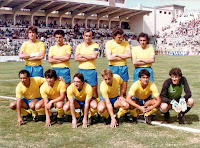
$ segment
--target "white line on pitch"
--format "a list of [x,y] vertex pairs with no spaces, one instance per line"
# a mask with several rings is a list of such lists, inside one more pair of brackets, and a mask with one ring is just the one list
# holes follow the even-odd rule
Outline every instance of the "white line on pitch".
[[[167,127],[173,129],[181,130],[189,132],[198,133],[200,133],[200,129],[198,129],[187,127],[183,127],[174,125],[161,123],[156,121],[152,121],[151,124],[154,125],[162,126]],[[138,120],[138,122],[146,123],[145,122],[144,120]]]
[[9,79],[7,80],[0,80],[1,81],[15,81],[20,79]]
[[17,100],[15,99],[17,98],[5,96],[0,96],[0,98],[9,99]]

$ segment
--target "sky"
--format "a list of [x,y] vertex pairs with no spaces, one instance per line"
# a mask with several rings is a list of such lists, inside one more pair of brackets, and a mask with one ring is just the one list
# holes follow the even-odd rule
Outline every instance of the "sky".
[[153,7],[158,6],[166,5],[175,4],[185,6],[185,11],[199,11],[200,13],[200,0],[126,0],[126,4],[125,2],[126,7],[137,6],[140,4],[143,6]]

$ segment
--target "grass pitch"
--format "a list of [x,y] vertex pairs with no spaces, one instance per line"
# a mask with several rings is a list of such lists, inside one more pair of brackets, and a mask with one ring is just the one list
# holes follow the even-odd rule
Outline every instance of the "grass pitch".
[[[51,127],[44,127],[45,123],[41,121],[37,123],[31,121],[20,127],[17,126],[17,114],[9,108],[9,103],[14,100],[0,98],[0,147],[74,147],[124,147],[135,147],[139,148],[148,147],[190,147],[199,147],[200,141],[200,135],[179,130],[175,130],[164,127],[147,125],[142,123],[135,125],[128,122],[124,122],[114,129],[109,128],[101,123],[91,126],[86,129],[82,129],[80,125],[77,129],[71,129],[71,123],[64,122],[64,124],[60,125],[55,124]],[[163,82],[169,77],[168,74],[169,70],[173,67],[181,67],[183,74],[187,79],[191,89],[193,97],[195,101],[195,105],[189,113],[185,115],[186,124],[181,126],[200,129],[199,119],[200,115],[199,107],[200,101],[199,102],[200,94],[200,72],[199,68],[200,58],[199,56],[156,56],[156,61],[153,65],[155,83],[156,83],[160,92]],[[0,96],[4,96],[15,97],[15,88],[19,81],[18,77],[18,73],[24,66],[24,62],[8,62],[6,63],[0,63]],[[108,62],[106,58],[97,59],[97,66],[99,85],[102,80],[100,73],[103,69],[108,67]],[[78,63],[71,59],[70,63],[71,77],[77,72],[78,67]],[[134,68],[129,58],[128,63],[130,79],[128,85],[128,91],[132,83],[132,77]],[[179,126],[176,120],[176,113],[171,110],[171,122],[170,124]],[[156,116],[156,121],[162,121],[163,119],[162,115],[158,112]],[[44,70],[51,68],[47,61],[43,61]]]

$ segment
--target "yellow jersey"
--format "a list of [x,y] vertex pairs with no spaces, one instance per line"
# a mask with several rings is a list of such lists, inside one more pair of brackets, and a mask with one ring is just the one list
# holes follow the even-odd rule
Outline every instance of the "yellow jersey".
[[[64,45],[61,47],[59,47],[56,45],[52,46],[51,45],[49,52],[49,56],[65,56],[67,54],[71,54],[71,46],[69,45]],[[51,67],[58,68],[62,68],[69,67],[70,64],[69,61],[64,61],[64,62],[53,64],[51,64]]]
[[118,96],[118,90],[119,84],[120,86],[123,82],[122,78],[118,75],[117,74],[113,74],[112,86],[106,85],[108,84],[104,81],[101,82],[100,86],[100,90],[103,97],[104,98],[114,98]]
[[[36,42],[34,43],[30,43],[30,41],[27,41],[23,43],[21,47],[21,51],[25,52],[26,54],[37,53],[35,52],[45,51],[45,46],[43,42],[36,40]],[[25,65],[32,66],[37,66],[42,64],[41,60],[36,60],[32,61],[32,60],[25,59]]]
[[57,98],[59,97],[61,92],[66,92],[66,87],[65,82],[57,80],[56,80],[54,84],[53,88],[50,87],[46,81],[40,88],[40,91],[42,98],[47,98],[52,99],[52,100]]
[[[146,49],[142,49],[142,47],[140,46],[135,46],[137,47],[133,47],[132,50],[132,57],[135,57],[137,59],[149,59],[150,57],[155,55],[155,51],[153,47],[147,46]],[[148,63],[150,64],[138,65],[138,67],[151,67],[152,65],[152,63]]]
[[[81,43],[83,44],[79,44],[76,49],[76,53],[78,53],[82,55],[90,55],[94,53],[92,52],[99,52],[99,45],[96,43],[90,43],[92,44],[87,47],[86,48],[85,43]],[[90,60],[83,62],[79,62],[79,68],[82,69],[96,69],[96,59],[92,59],[94,60]]]
[[28,88],[21,83],[21,82],[17,85],[16,90],[16,98],[22,98],[22,96],[27,99],[33,99],[41,97],[40,92],[40,87],[45,81],[46,83],[46,79],[45,78],[37,77],[30,77],[30,86]]
[[128,93],[128,94],[137,98],[138,99],[142,99],[142,100],[146,99],[151,95],[153,96],[151,97],[155,97],[159,96],[159,93],[157,87],[153,82],[149,81],[147,86],[144,90],[141,85],[141,81],[139,80],[134,83],[132,85]]
[[67,89],[67,97],[69,98],[73,98],[73,96],[74,96],[76,100],[83,101],[87,100],[85,99],[87,98],[91,99],[92,97],[92,95],[93,91],[91,86],[85,82],[83,85],[83,87],[81,91],[79,92],[75,87],[74,83],[71,84]]
[[[113,40],[107,41],[105,47],[106,51],[111,51],[112,54],[123,54],[127,51],[130,51],[130,47],[128,42],[123,40],[119,45],[113,38]],[[125,58],[124,60],[114,61],[109,61],[109,65],[118,66],[125,66],[127,63]]]

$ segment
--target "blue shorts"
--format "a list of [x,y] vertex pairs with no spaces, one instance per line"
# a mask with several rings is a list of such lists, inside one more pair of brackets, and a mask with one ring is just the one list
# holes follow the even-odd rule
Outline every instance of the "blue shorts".
[[72,99],[74,100],[79,104],[81,108],[85,107],[85,101],[81,101],[77,100],[74,98]]
[[152,82],[154,82],[153,71],[154,70],[150,67],[135,67],[134,71],[133,72],[133,82],[137,82],[135,81],[139,80],[139,76],[138,76],[140,71],[144,69],[148,70],[150,74],[149,80]]
[[68,68],[51,68],[56,71],[57,76],[61,76],[65,79],[65,83],[67,83],[71,82],[71,80],[70,69]]
[[132,99],[137,100],[139,102],[140,106],[143,106],[146,101],[150,99],[151,99],[152,96],[151,95],[146,99],[139,99],[133,96]]
[[29,109],[29,103],[34,100],[35,100],[35,99],[39,101],[43,98],[40,97],[39,98],[31,99],[22,98],[22,99],[26,104],[28,107]]
[[123,66],[117,66],[109,65],[109,67],[108,67],[113,73],[114,74],[118,74],[123,80],[124,81],[128,81],[129,80],[128,67],[127,65]]
[[25,65],[24,70],[25,70],[29,71],[30,75],[30,77],[44,77],[43,72],[43,67],[41,65],[35,66],[31,66]]
[[[114,105],[114,103],[118,100],[116,99],[120,96],[118,96],[114,98],[109,98],[112,105]],[[104,100],[105,102],[105,100],[102,95],[100,98],[100,101]]]
[[82,73],[84,77],[85,82],[92,86],[97,85],[98,84],[97,75],[96,69],[78,69],[78,73]]

